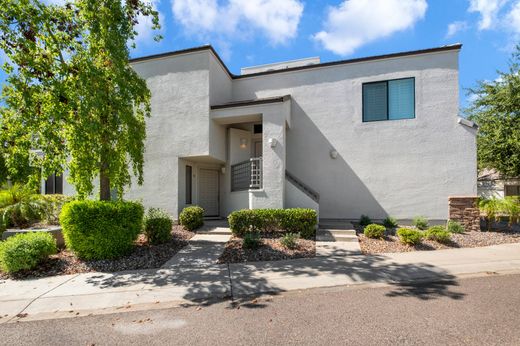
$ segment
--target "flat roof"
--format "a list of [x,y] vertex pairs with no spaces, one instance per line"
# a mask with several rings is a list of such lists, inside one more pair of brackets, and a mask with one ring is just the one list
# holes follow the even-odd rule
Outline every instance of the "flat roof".
[[207,45],[185,49],[169,52],[130,59],[130,63],[141,62],[156,59],[166,58],[168,57],[207,50],[212,52],[232,79],[239,79],[287,72],[312,69],[329,66],[342,65],[371,61],[425,54],[455,50],[460,50],[463,44],[457,43],[458,44],[448,45],[432,48],[394,53],[350,59],[327,62],[317,64],[285,68],[285,69],[265,71],[243,75],[236,75],[231,72],[215,50],[211,45]]

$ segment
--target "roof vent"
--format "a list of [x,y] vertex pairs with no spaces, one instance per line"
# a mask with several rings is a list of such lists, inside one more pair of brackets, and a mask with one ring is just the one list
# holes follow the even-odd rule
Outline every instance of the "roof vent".
[[246,75],[263,72],[278,70],[282,70],[290,68],[299,67],[318,64],[320,63],[320,57],[312,57],[308,58],[301,59],[288,61],[255,66],[249,67],[241,68],[241,75]]

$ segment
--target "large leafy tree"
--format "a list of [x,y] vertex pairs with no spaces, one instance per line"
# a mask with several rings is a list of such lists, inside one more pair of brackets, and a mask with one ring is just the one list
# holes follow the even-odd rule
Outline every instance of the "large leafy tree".
[[[158,14],[149,2],[138,0],[74,0],[62,6],[44,4],[37,0],[0,0],[0,48],[6,53],[7,61],[2,68],[9,74],[2,95],[5,106],[0,109],[3,129],[1,139],[7,143],[4,156],[9,171],[15,171],[21,161],[41,168],[43,176],[69,169],[69,181],[75,186],[80,198],[92,193],[95,179],[99,176],[100,199],[109,200],[111,188],[116,188],[121,196],[125,186],[130,185],[132,172],[141,185],[143,178],[143,162],[145,131],[145,119],[150,113],[150,93],[145,83],[129,65],[129,45],[133,45],[137,34],[135,28],[141,18],[151,17],[155,29],[159,29]],[[38,176],[32,173],[33,180]]]
[[475,99],[468,110],[469,118],[479,124],[479,130],[477,140],[479,169],[490,168],[495,169],[508,178],[520,176],[520,46],[518,46],[510,61],[508,72],[499,72],[499,77],[493,82],[479,82],[478,87],[469,91],[475,95]]

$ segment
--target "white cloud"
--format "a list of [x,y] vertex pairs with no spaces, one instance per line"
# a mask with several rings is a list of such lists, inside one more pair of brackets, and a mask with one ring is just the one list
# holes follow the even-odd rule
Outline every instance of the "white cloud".
[[508,15],[507,16],[506,20],[509,25],[510,30],[516,35],[520,35],[520,0],[519,0],[512,8]]
[[137,19],[138,23],[135,27],[135,29],[138,34],[136,38],[136,44],[145,44],[153,41],[154,36],[163,31],[164,23],[164,16],[158,9],[158,5],[161,0],[146,0],[147,4],[151,4],[154,10],[158,11],[159,18],[159,22],[161,25],[160,31],[152,29],[153,27],[152,18],[149,16],[138,15]]
[[424,17],[427,7],[427,0],[345,0],[337,7],[329,8],[323,30],[315,34],[313,38],[320,43],[327,49],[339,55],[350,55],[359,47],[370,42],[413,27],[416,22]]
[[454,36],[458,33],[464,31],[466,31],[469,27],[468,23],[465,21],[456,21],[454,22],[449,24],[447,29],[446,38],[450,38]]
[[266,35],[271,43],[275,44],[284,43],[296,36],[300,19],[304,8],[303,3],[299,0],[229,0],[224,3],[220,3],[216,0],[172,0],[172,8],[175,19],[183,26],[188,33],[206,37],[216,35],[229,37],[254,31],[258,31]]
[[497,21],[497,16],[499,12],[509,0],[469,0],[470,2],[469,12],[479,12],[481,16],[478,26],[480,30],[484,30],[489,29],[495,26]]

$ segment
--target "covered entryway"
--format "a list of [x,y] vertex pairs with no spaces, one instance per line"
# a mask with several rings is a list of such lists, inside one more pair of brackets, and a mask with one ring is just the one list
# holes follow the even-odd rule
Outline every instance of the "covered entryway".
[[205,212],[205,216],[219,216],[219,171],[210,169],[200,169],[199,174],[199,205],[203,208]]

